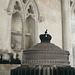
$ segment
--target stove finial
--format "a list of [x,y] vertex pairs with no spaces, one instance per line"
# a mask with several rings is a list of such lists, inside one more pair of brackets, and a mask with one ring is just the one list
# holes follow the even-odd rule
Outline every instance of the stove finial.
[[45,34],[47,34],[47,30],[48,31],[46,28]]
[[41,42],[44,43],[49,43],[52,38],[50,34],[47,34],[47,30],[48,31],[46,28],[45,34],[41,34],[40,37]]

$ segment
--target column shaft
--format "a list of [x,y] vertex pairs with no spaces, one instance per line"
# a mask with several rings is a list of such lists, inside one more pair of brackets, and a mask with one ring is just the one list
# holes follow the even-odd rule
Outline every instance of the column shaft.
[[22,19],[22,50],[25,50],[25,26],[26,22],[25,19]]
[[63,36],[63,47],[64,49],[69,51],[70,53],[70,63],[72,67],[73,63],[73,60],[72,49],[71,36],[71,17],[70,4],[70,0],[62,0],[62,4],[61,2],[62,6],[62,26],[63,30],[62,28],[63,32],[62,30],[63,34],[62,32]]

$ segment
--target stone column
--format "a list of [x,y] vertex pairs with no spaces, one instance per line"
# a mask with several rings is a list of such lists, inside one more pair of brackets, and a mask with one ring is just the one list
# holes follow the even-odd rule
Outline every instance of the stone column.
[[62,28],[63,32],[62,30],[63,34],[62,32],[63,38],[63,47],[64,49],[69,51],[70,53],[70,59],[69,57],[71,66],[73,66],[73,58],[72,49],[71,36],[71,17],[70,4],[70,0],[61,0],[62,4],[61,2],[62,6],[62,26],[63,30]]
[[35,39],[34,44],[37,44],[39,40],[38,29],[38,21],[35,21]]
[[22,19],[22,50],[25,50],[25,28],[26,20],[24,19]]

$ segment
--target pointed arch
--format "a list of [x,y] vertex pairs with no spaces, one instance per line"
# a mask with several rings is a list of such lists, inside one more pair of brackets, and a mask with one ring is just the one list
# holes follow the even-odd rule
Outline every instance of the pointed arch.
[[[25,18],[26,18],[31,15],[36,21],[40,21],[40,13],[37,5],[35,1],[36,0],[30,0],[32,1],[29,0],[26,4],[25,9],[26,14],[25,12]],[[31,11],[28,10],[31,8]]]
[[[45,19],[41,16],[40,15],[39,9],[35,0],[27,0],[25,1],[26,3],[23,2],[23,0],[10,0],[8,6],[7,11],[9,15],[11,15],[17,12],[19,12],[23,19],[25,19],[29,16],[31,15],[36,21],[37,21],[41,22]],[[30,11],[29,9],[33,9],[34,14],[33,12],[33,14],[28,12]],[[29,11],[28,11],[28,10],[29,10]]]
[[[21,36],[22,38],[21,43],[22,41],[21,46],[22,49],[20,50],[25,50],[26,49],[26,45],[27,44],[28,44],[30,43],[28,42],[29,43],[25,42],[27,41],[26,38],[28,39],[28,38],[32,40],[30,41],[34,44],[33,45],[37,43],[37,39],[38,35],[37,36],[38,30],[38,22],[42,22],[43,21],[43,17],[40,16],[40,13],[36,2],[34,1],[36,0],[24,0],[26,1],[20,0],[10,0],[7,10],[8,14],[12,20],[10,21],[11,23],[9,24],[12,24],[12,26],[15,25],[13,26],[18,25],[16,27],[20,24],[16,24],[18,23],[14,21],[17,21],[15,20],[19,21],[22,27],[22,32]],[[15,34],[21,34],[19,33],[14,31],[14,32],[11,33],[16,37]],[[27,30],[30,32],[26,32],[26,29],[25,30],[26,26],[29,26],[31,28],[27,28]],[[30,44],[29,46],[27,45],[29,48],[30,47],[32,46]],[[16,29],[14,26],[15,29],[12,30],[15,30]],[[17,15],[15,14],[18,13]],[[14,45],[11,46],[13,47]],[[11,29],[11,25],[10,26]],[[14,37],[13,39],[15,39]],[[13,44],[13,42],[11,43]],[[11,36],[10,37],[11,39]]]

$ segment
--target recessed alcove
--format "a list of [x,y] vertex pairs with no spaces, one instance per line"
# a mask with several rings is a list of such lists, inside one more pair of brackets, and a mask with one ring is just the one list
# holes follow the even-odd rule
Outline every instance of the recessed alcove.
[[35,21],[30,15],[28,18],[27,16],[25,28],[26,34],[26,47],[27,49],[33,46],[34,45],[35,35]]
[[[37,41],[36,36],[38,35],[34,33],[38,33],[38,30],[35,28],[38,28],[38,26],[35,26],[38,24],[40,15],[38,8],[35,1],[33,0],[34,1],[29,0],[31,1],[27,0],[22,0],[22,2],[18,1],[15,0],[12,6],[12,3],[11,5],[12,1],[11,1],[10,5],[11,4],[10,6],[9,4],[8,10],[10,10],[10,11],[9,15],[10,13],[12,17],[11,18],[11,23],[10,21],[11,25],[11,48],[12,50],[10,51],[15,51],[15,52],[24,50],[25,49],[31,48]],[[25,3],[26,3],[26,5],[22,4]],[[24,6],[24,8],[21,7]]]
[[[21,15],[20,17],[19,13],[16,13],[12,15],[11,29],[11,49],[14,51],[21,51],[22,47],[21,49],[22,45],[22,33],[23,35],[22,30],[22,24]],[[26,21],[25,26],[25,45],[26,49],[27,49],[33,46],[35,41],[35,20],[31,17],[33,16],[29,16],[28,18],[27,16],[25,23]]]
[[21,37],[22,33],[22,26],[21,15],[20,17],[19,13],[16,13],[12,15],[11,26],[11,49],[15,50],[13,51],[17,51],[21,50],[21,46],[22,36]]
[[12,19],[11,30],[14,31],[18,31],[22,33],[22,26],[21,17],[18,12],[12,15]]

